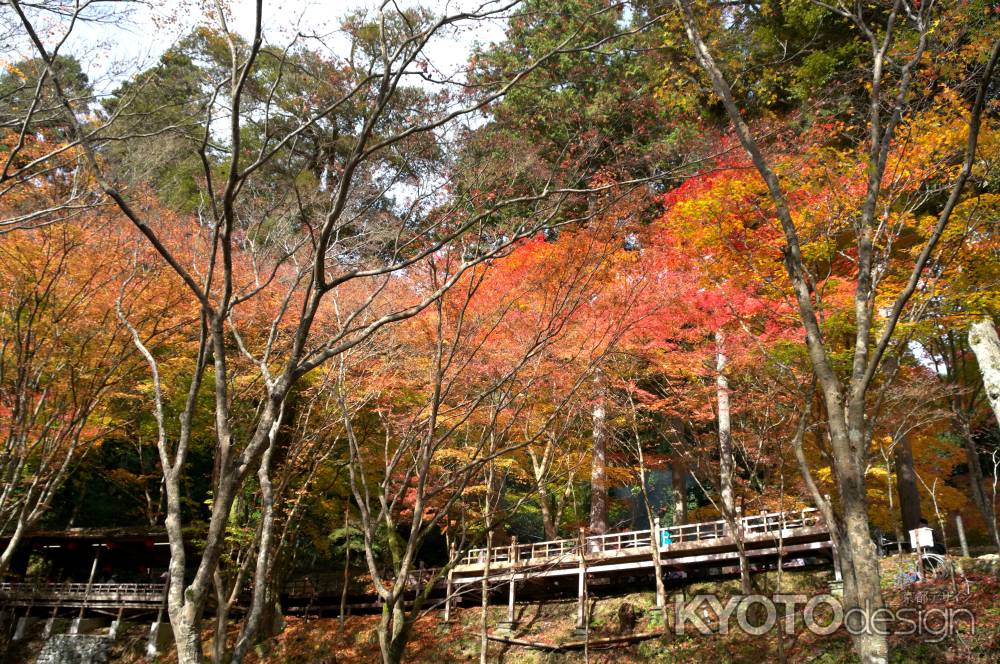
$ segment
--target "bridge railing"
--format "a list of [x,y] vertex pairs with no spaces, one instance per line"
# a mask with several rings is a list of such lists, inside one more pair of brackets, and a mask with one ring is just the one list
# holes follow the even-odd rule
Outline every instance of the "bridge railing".
[[0,598],[52,598],[56,597],[67,598],[79,598],[88,597],[95,598],[100,596],[117,595],[160,597],[164,593],[165,584],[133,583],[41,583],[19,582],[1,582],[0,587]]
[[815,526],[819,524],[821,519],[818,511],[814,508],[807,508],[796,512],[774,513],[764,513],[759,515],[743,517],[742,522],[744,534],[749,535],[764,534],[781,530]]
[[[579,554],[580,543],[577,538],[492,547],[490,562],[504,564],[512,561],[549,560],[566,556],[575,556]],[[741,517],[739,524],[744,537],[753,537],[783,530],[815,526],[820,523],[820,515],[814,507],[792,512],[772,513]],[[730,529],[725,520],[661,527],[659,540],[661,548],[675,544],[715,540],[730,536]],[[626,551],[634,549],[650,548],[654,535],[650,529],[588,536],[583,540],[586,553]],[[461,561],[460,565],[484,565],[486,561],[486,548],[469,549]]]
[[600,535],[589,536],[585,539],[587,552],[607,552],[649,547],[651,543],[652,531],[648,530],[627,531],[620,533],[608,533]]

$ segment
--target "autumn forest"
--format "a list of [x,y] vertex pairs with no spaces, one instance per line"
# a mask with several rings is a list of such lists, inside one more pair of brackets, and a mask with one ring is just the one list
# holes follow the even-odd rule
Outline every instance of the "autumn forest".
[[[992,0],[504,0],[310,4],[181,0],[164,4],[94,0],[2,0],[0,7],[0,554],[0,651],[13,646],[17,620],[60,613],[12,599],[23,583],[85,583],[81,620],[98,582],[163,584],[149,614],[170,628],[158,662],[608,661],[996,662],[1000,573],[1000,6]],[[674,634],[673,596],[730,580],[736,597],[782,592],[783,577],[815,579],[864,616],[897,608],[904,585],[965,593],[978,627],[931,645],[871,626],[801,640],[772,631],[723,646],[720,635]],[[584,645],[546,640],[515,614],[515,572],[489,579],[518,562],[518,545],[569,541],[566,612]],[[754,549],[748,517],[796,514],[823,536],[815,549]],[[729,562],[680,558],[686,525],[709,523],[732,548]],[[590,570],[613,544],[644,549],[640,572]],[[555,599],[557,583],[524,571],[522,612]],[[604,633],[586,582],[614,601],[621,627]],[[76,576],[46,552],[64,546],[80,555],[83,537],[97,538]],[[642,629],[628,629],[626,591],[648,603]],[[910,532],[924,528],[934,543],[912,544]],[[146,546],[105,565],[134,540]]]

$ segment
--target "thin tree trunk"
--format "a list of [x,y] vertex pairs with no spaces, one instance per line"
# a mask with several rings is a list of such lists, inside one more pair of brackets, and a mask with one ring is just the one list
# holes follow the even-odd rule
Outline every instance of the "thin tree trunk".
[[608,526],[608,499],[606,473],[607,418],[606,407],[606,389],[601,371],[597,370],[594,378],[595,396],[592,414],[593,440],[591,480],[591,499],[590,530],[591,534],[603,534],[607,532]]
[[962,435],[969,472],[969,480],[973,501],[982,516],[996,548],[1000,552],[1000,531],[998,527],[994,502],[988,495],[985,489],[985,480],[978,448],[967,420],[962,419],[959,424],[962,431]]
[[[888,506],[890,514],[896,509],[896,499],[895,497],[898,492],[897,482],[895,480],[898,476],[898,471],[894,471],[889,460],[888,455],[884,455],[886,475]],[[894,532],[897,551],[899,555],[903,554],[902,548],[904,535],[904,531],[902,525],[903,520],[901,511],[901,518],[894,521]]]
[[665,602],[666,594],[664,582],[660,549],[661,538],[658,517],[654,517],[654,508],[647,487],[647,474],[645,466],[644,455],[640,438],[636,435],[635,440],[638,455],[640,475],[640,486],[643,503],[651,531],[653,535],[650,543],[655,577],[656,606],[661,612],[661,617],[666,621],[665,610]]
[[[498,492],[496,467],[492,460],[485,467],[484,483],[486,488],[484,511],[484,521],[487,527],[484,569],[481,584],[480,644],[480,664],[486,664],[489,650],[488,633],[489,577],[490,573],[494,531],[493,524],[495,516],[493,511],[494,501],[494,489]],[[491,456],[495,449],[495,438],[491,435],[489,448]],[[539,481],[544,481],[544,475]]]
[[343,576],[343,586],[341,596],[339,614],[339,621],[342,627],[345,622],[347,598],[348,593],[350,562],[350,545],[349,516],[350,512],[349,501],[345,501],[344,525],[345,541],[345,556]]
[[549,471],[555,451],[554,442],[548,439],[541,460],[533,450],[529,449],[528,453],[530,457],[541,514],[544,533],[548,540],[554,540],[558,538],[558,524],[560,517],[558,506],[553,510],[553,502],[551,493],[548,488],[547,483]]
[[486,555],[482,580],[481,583],[481,604],[480,627],[480,664],[486,664],[488,657],[488,616],[490,563],[492,552],[492,539],[493,535],[492,530],[487,533],[486,546]]
[[278,442],[278,436],[284,413],[283,406],[269,431],[269,443],[263,456],[257,473],[261,496],[261,517],[259,544],[257,551],[250,610],[246,616],[232,656],[232,664],[240,664],[251,646],[255,644],[259,638],[266,607],[271,606],[271,563],[275,554],[274,547],[274,530],[275,524],[273,488],[271,478],[272,458]]
[[224,581],[221,571],[217,570],[214,576],[214,582],[217,600],[215,620],[215,631],[212,655],[212,664],[221,664],[224,660],[226,648],[226,635],[229,615],[231,607],[228,599]]
[[738,550],[741,585],[742,592],[746,595],[752,594],[749,565],[743,542],[743,536],[740,519],[736,512],[735,498],[733,484],[734,462],[733,454],[728,380],[725,375],[727,360],[724,350],[724,333],[720,330],[714,334],[717,347],[716,366],[716,392],[718,415],[718,433],[720,457],[720,489],[723,515],[729,526]]

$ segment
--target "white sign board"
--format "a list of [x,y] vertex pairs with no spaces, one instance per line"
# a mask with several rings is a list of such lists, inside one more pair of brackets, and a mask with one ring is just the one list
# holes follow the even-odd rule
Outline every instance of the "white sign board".
[[921,527],[909,531],[910,541],[910,545],[913,550],[920,548],[929,548],[933,547],[934,543],[933,533],[931,529],[927,527]]

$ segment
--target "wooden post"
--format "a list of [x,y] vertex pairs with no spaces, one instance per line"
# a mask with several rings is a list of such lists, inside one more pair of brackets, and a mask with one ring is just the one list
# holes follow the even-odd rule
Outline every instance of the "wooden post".
[[85,590],[84,598],[77,618],[82,618],[84,614],[96,571],[101,544],[97,542],[92,565]]
[[658,548],[660,547],[660,536],[661,528],[659,516],[654,518],[653,526],[651,532],[651,536],[652,546]]
[[14,611],[15,619],[15,631],[12,637],[13,641],[21,640],[26,637],[27,631],[31,624],[31,613],[34,603],[36,597],[37,589],[33,589],[29,597],[28,604],[22,619],[16,619],[16,610]]
[[167,610],[169,597],[170,577],[167,576],[164,586],[162,599],[158,609],[155,624],[158,626],[162,621],[164,612]]
[[961,551],[963,557],[970,557],[970,555],[967,542],[962,518],[960,514],[956,514],[955,519],[957,531],[960,543]]
[[587,631],[586,608],[586,565],[585,552],[586,541],[584,528],[579,528],[579,550],[578,593],[578,605],[577,612],[576,629],[578,633],[584,633]]
[[108,632],[108,635],[113,639],[115,639],[121,626],[122,619],[124,614],[124,607],[119,607],[119,609],[116,618],[113,620]]
[[63,598],[69,595],[69,593],[71,582],[68,580],[64,582],[64,588],[63,592],[58,594],[57,598],[50,617],[46,622],[43,631],[43,638],[48,639],[51,635]]

